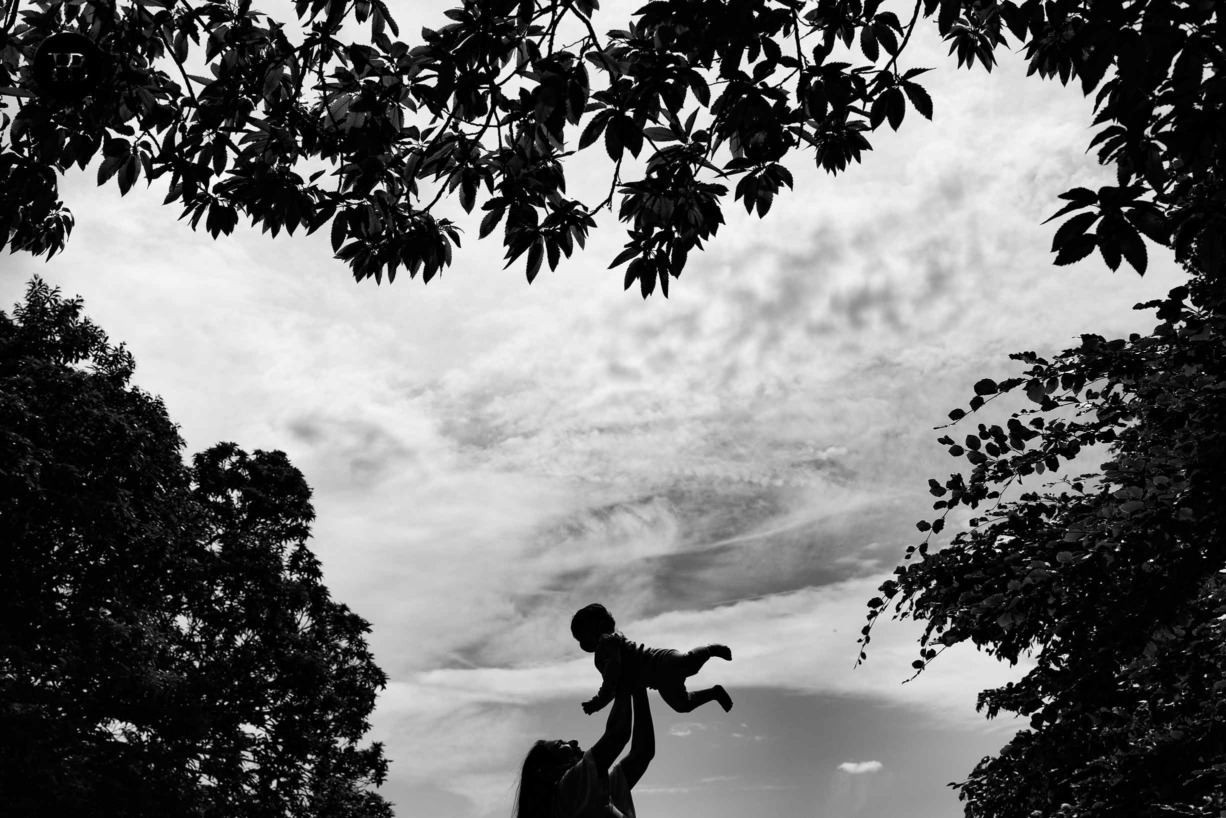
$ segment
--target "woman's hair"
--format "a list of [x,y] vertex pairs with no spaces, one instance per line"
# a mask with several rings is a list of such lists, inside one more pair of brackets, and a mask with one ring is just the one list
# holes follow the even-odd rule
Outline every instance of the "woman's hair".
[[592,603],[582,608],[573,615],[571,623],[572,635],[577,636],[579,630],[589,630],[602,634],[614,632],[616,625],[614,618],[602,604]]
[[567,768],[565,764],[560,764],[554,749],[547,740],[538,740],[532,746],[524,760],[512,818],[556,818],[553,814],[557,783]]

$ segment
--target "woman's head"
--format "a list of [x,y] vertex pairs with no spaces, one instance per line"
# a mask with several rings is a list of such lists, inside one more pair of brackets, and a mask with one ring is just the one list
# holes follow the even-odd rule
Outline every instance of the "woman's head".
[[586,606],[577,611],[572,618],[571,627],[572,634],[580,644],[583,650],[590,652],[594,651],[596,642],[600,636],[614,632],[616,625],[614,618],[604,606],[598,603],[594,603]]
[[540,740],[534,743],[524,759],[514,815],[518,818],[552,818],[553,803],[557,784],[566,770],[578,763],[584,754],[575,740],[566,741],[558,740]]

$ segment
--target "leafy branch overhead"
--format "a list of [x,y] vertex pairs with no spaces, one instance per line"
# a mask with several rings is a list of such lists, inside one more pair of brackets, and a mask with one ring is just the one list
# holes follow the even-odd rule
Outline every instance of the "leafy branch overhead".
[[[508,265],[523,261],[529,281],[583,246],[597,211],[614,207],[628,227],[626,287],[638,282],[644,297],[680,274],[691,251],[716,234],[732,179],[735,199],[763,218],[792,179],[781,161],[799,152],[832,175],[861,160],[875,130],[901,128],[909,108],[932,120],[934,103],[917,79],[929,69],[903,66],[904,51],[922,17],[933,21],[961,66],[993,68],[995,48],[1025,46],[1031,72],[1095,92],[1098,159],[1118,168],[1118,187],[1065,194],[1080,210],[1056,234],[1057,263],[1076,261],[1097,248],[1113,269],[1124,259],[1143,273],[1147,254],[1140,235],[1199,257],[1205,270],[1221,267],[1224,203],[1197,194],[1193,182],[1215,172],[1223,133],[1217,122],[1226,92],[1216,78],[1223,62],[1218,5],[1212,2],[1091,3],[1086,0],[918,0],[906,21],[872,0],[652,0],[621,28],[599,33],[596,0],[469,0],[410,44],[384,0],[294,0],[299,32],[252,8],[249,0],[119,0],[33,0],[0,38],[0,244],[50,257],[63,247],[75,222],[58,195],[57,173],[102,155],[97,180],[128,192],[140,178],[168,180],[167,200],[215,237],[232,232],[241,217],[273,234],[330,227],[333,250],[361,278],[393,279],[401,266],[429,281],[451,263],[462,226],[434,212],[443,197],[455,197],[483,238],[500,225]],[[69,101],[48,92],[32,67],[41,44],[61,31],[83,32],[106,57],[91,93]],[[571,199],[563,167],[581,150],[608,155],[610,177]],[[344,41],[338,36],[346,23],[369,25],[369,43]]]

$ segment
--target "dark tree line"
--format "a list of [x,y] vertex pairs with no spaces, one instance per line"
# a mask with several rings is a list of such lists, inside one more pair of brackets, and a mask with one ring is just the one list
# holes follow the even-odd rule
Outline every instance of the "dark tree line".
[[36,279],[11,316],[0,312],[0,729],[0,812],[11,817],[76,815],[93,817],[390,816],[390,807],[372,788],[384,780],[387,764],[379,744],[362,744],[377,692],[387,681],[366,647],[367,622],[331,598],[307,543],[313,512],[304,478],[279,451],[246,453],[232,444],[219,444],[183,463],[181,438],[160,400],[132,386],[133,357],[81,314],[81,305]]
[[[991,717],[1003,712],[1029,717],[1029,725],[958,785],[969,816],[999,818],[1131,816],[1217,816],[1226,802],[1226,287],[1198,275],[1189,284],[1137,309],[1157,309],[1154,331],[1115,340],[1085,333],[1079,346],[1047,359],[1028,351],[1011,356],[1026,367],[1019,377],[979,380],[968,409],[955,409],[941,443],[970,470],[928,481],[937,517],[917,523],[924,536],[871,601],[862,639],[866,648],[875,622],[893,603],[896,615],[927,621],[915,667],[918,674],[948,646],[968,642],[1011,664],[1028,653],[1036,664],[1019,682],[980,693],[977,707]],[[929,547],[954,509],[968,509],[975,516],[939,551]],[[1016,407],[1004,423],[972,422],[986,404],[1001,399]],[[1108,455],[1098,469],[1079,465],[1090,450]]]

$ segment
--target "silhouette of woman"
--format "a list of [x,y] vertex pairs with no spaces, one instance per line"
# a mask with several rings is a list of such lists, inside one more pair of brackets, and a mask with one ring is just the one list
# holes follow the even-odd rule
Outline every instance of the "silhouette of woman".
[[[514,818],[636,818],[631,793],[655,754],[654,730],[645,687],[639,687],[632,692],[618,691],[609,714],[603,735],[585,752],[574,740],[538,740],[524,759]],[[629,740],[631,744],[628,754],[618,762],[617,758]],[[633,701],[633,736],[631,741],[631,705]]]

